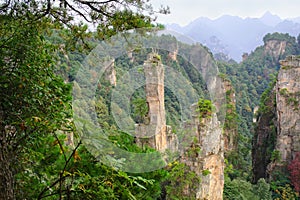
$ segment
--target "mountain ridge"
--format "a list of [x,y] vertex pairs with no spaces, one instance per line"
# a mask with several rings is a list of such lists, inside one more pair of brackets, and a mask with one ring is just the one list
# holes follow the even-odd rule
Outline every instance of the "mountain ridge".
[[300,18],[286,19],[281,19],[280,17],[269,12],[267,12],[259,18],[242,18],[238,16],[224,15],[216,19],[210,19],[206,17],[200,17],[194,20],[184,27],[174,23],[165,25],[167,29],[173,30],[193,38],[197,42],[199,42],[210,48],[213,54],[220,54],[227,55],[238,62],[242,60],[242,54],[251,52],[258,46],[262,45],[262,38],[268,33],[272,33],[276,32],[283,33],[288,33],[296,38],[300,31]]

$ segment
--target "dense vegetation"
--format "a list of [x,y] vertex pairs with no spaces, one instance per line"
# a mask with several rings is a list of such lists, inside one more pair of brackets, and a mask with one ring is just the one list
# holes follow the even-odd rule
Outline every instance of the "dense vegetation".
[[[218,61],[220,71],[226,75],[233,85],[236,93],[236,106],[238,118],[238,146],[237,151],[230,154],[227,157],[229,169],[228,174],[231,179],[227,179],[225,183],[224,197],[230,199],[242,199],[229,195],[233,195],[226,190],[232,190],[232,188],[228,188],[233,182],[237,182],[239,186],[235,188],[241,187],[243,180],[249,184],[248,189],[244,189],[237,194],[244,195],[244,199],[256,199],[255,194],[245,197],[252,192],[251,187],[258,187],[261,180],[257,180],[256,177],[261,175],[248,173],[251,171],[251,145],[254,133],[255,127],[253,119],[262,114],[269,117],[266,122],[270,126],[263,131],[269,131],[270,138],[267,141],[266,148],[268,152],[263,153],[261,149],[253,149],[255,152],[268,157],[263,157],[260,161],[262,166],[264,162],[268,162],[272,159],[276,159],[277,151],[273,152],[276,132],[274,128],[274,102],[272,90],[276,81],[277,72],[280,67],[279,61],[289,55],[298,55],[300,52],[300,47],[296,39],[287,34],[275,33],[264,36],[264,46],[257,47],[245,60],[238,64],[233,61],[226,62]],[[268,187],[272,192],[272,199],[297,199],[296,195],[291,186],[291,181],[288,176],[279,173],[275,181],[270,182]],[[266,50],[269,41],[283,41],[287,44],[284,52],[277,54]],[[258,182],[256,186],[251,186],[251,181]],[[249,194],[242,194],[247,191],[250,192]],[[265,198],[259,197],[262,199],[270,199],[271,197]],[[258,108],[257,114],[253,112]],[[271,51],[278,51],[278,49],[274,49]],[[254,170],[253,173],[259,173]],[[259,169],[264,171],[264,168]]]
[[[84,55],[85,51],[92,47],[90,38],[92,34],[87,31],[88,26],[83,23],[79,23],[78,18],[97,28],[97,32],[93,35],[97,38],[109,37],[119,31],[135,28],[153,26],[150,14],[154,11],[147,1],[117,1],[97,2],[79,1],[75,3],[65,0],[63,1],[0,1],[0,63],[1,69],[0,88],[1,94],[0,103],[0,199],[100,199],[129,199],[158,198],[161,194],[157,180],[161,177],[166,177],[163,172],[157,171],[149,174],[137,175],[132,175],[118,171],[98,163],[82,144],[80,140],[72,140],[72,136],[76,136],[76,131],[72,119],[70,84],[67,83],[74,79],[74,75]],[[66,60],[72,62],[76,68],[69,68],[72,66]],[[167,13],[168,9],[163,8],[160,12]],[[71,61],[66,56],[70,52]],[[53,72],[60,73],[63,77]]]
[[[1,65],[1,105],[0,109],[1,125],[1,172],[0,199],[157,199],[165,199],[166,193],[173,198],[181,199],[182,192],[188,184],[191,188],[195,187],[194,183],[199,182],[199,178],[182,163],[172,162],[163,169],[141,174],[126,173],[118,170],[114,167],[104,165],[82,143],[73,122],[71,104],[71,84],[74,80],[84,58],[90,48],[95,46],[103,36],[107,37],[121,30],[151,26],[150,17],[127,10],[103,10],[108,8],[104,6],[99,15],[94,16],[102,5],[87,3],[92,12],[91,20],[99,23],[97,34],[87,32],[87,26],[72,21],[71,15],[77,12],[66,0],[60,7],[36,1],[29,5],[21,3],[8,1],[1,5]],[[135,145],[133,137],[117,129],[110,112],[109,100],[112,86],[109,81],[103,80],[99,84],[96,93],[97,99],[95,106],[99,125],[108,132],[107,139],[126,151],[140,153],[154,151],[148,148],[142,149]],[[192,79],[195,88],[202,97],[205,89],[201,76],[188,67],[184,59],[180,59],[178,63],[170,60],[168,64],[182,72],[184,76]],[[168,115],[167,119],[168,123],[173,124],[180,120],[180,107],[172,91],[166,90],[166,102]],[[137,122],[141,122],[147,111],[143,97],[143,90],[137,91],[132,102],[132,114]],[[121,56],[116,62],[117,77],[121,75],[132,66],[131,60]],[[128,6],[136,6],[146,11],[146,2],[138,1],[134,3],[128,0]],[[74,81],[73,88],[73,96],[80,96],[84,91]],[[142,64],[151,49],[147,49],[143,56],[137,56],[134,65]],[[169,52],[159,52],[165,60]],[[193,195],[186,195],[186,199],[194,199]],[[105,16],[106,22],[101,21],[101,14]],[[82,109],[86,108],[83,101]],[[181,185],[181,190],[176,186]],[[129,26],[123,27],[124,23]]]
[[[0,199],[161,199],[165,199],[167,194],[170,199],[195,199],[192,195],[181,196],[187,186],[192,190],[201,180],[183,163],[176,161],[170,162],[165,168],[145,173],[128,173],[117,170],[118,166],[114,167],[104,165],[82,143],[73,122],[71,103],[71,86],[75,95],[80,96],[83,91],[74,80],[83,60],[91,48],[95,47],[99,41],[126,29],[153,26],[152,10],[147,1],[121,1],[115,0],[103,2],[80,1],[75,5],[66,0],[57,2],[32,1],[28,3],[16,1],[0,1],[0,64],[1,68],[0,85]],[[274,79],[273,75],[279,68],[278,61],[287,55],[300,53],[299,40],[286,34],[266,34],[264,43],[272,40],[287,41],[286,52],[277,57],[264,52],[264,47],[258,47],[246,60],[239,64],[233,61],[218,63],[222,78],[229,80],[235,89],[227,92],[227,98],[234,92],[236,96],[236,109],[233,104],[226,104],[227,114],[223,130],[238,129],[237,148],[226,154],[226,162],[224,199],[297,199],[295,191],[299,193],[299,156],[288,166],[292,177],[282,177],[276,182],[267,183],[264,179],[259,179],[256,184],[251,184],[251,143],[253,131],[253,109],[260,104],[260,112],[267,112],[268,108],[264,106],[270,91],[269,85]],[[135,144],[134,137],[118,129],[111,113],[110,101],[112,85],[108,80],[101,80],[97,86],[95,108],[100,127],[108,133],[106,139],[124,150],[137,153],[154,152],[152,148],[140,148]],[[209,97],[205,82],[199,73],[185,58],[178,56],[177,61],[170,59],[167,51],[159,50],[160,59],[165,61],[165,64],[180,72],[182,76],[189,79],[199,98],[197,111],[201,117],[208,117],[215,110]],[[178,131],[175,125],[180,123],[182,111],[178,98],[171,90],[165,89],[165,100],[167,124],[172,125],[174,132]],[[131,115],[136,123],[146,123],[148,109],[145,99],[144,88],[140,88],[131,96]],[[130,69],[143,63],[151,49],[134,52],[134,61],[126,55],[115,60],[117,79]],[[89,32],[86,24],[76,22],[76,17],[96,26],[97,32]],[[175,39],[171,35],[152,39],[167,43]],[[80,102],[82,113],[86,112],[85,102]],[[184,46],[187,52],[194,47]],[[161,12],[167,13],[169,9],[162,9]],[[79,11],[82,6],[87,13]],[[271,159],[276,159],[275,151]],[[177,92],[184,93],[180,87]],[[93,76],[93,71],[86,72]]]

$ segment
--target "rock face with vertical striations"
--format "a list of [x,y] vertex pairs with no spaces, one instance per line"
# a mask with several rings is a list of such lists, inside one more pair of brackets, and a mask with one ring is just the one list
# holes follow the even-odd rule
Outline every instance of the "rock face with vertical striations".
[[276,115],[276,108],[274,107],[275,103],[275,88],[270,91],[269,97],[265,104],[266,109],[263,114],[260,114],[256,121],[256,125],[252,145],[252,151],[253,181],[256,182],[261,178],[268,178],[267,167],[270,162],[271,156],[275,146],[276,134],[276,128],[275,126],[277,122]]
[[270,40],[265,43],[264,53],[267,54],[271,55],[272,57],[276,58],[276,61],[279,57],[279,56],[284,54],[286,50],[287,44],[287,42],[285,41],[276,40],[274,39],[275,40]]
[[300,103],[300,58],[296,58],[295,56],[288,56],[287,59],[280,62],[281,68],[278,75],[277,82],[275,87],[276,95],[276,106],[277,128],[277,134],[275,150],[279,152],[279,158],[280,162],[275,161],[268,166],[270,174],[277,168],[286,167],[285,165],[294,159],[297,152],[300,152]]
[[237,149],[238,128],[237,120],[236,105],[236,101],[235,92],[230,80],[229,80],[225,78],[221,81],[223,81],[223,85],[226,92],[226,115],[224,127],[223,129],[224,133],[223,132],[224,140],[224,151],[227,153],[231,152]]
[[154,53],[148,55],[148,59],[144,62],[145,85],[146,100],[148,105],[148,114],[149,124],[136,124],[136,135],[140,136],[136,138],[137,145],[143,146],[147,145],[159,151],[163,151],[170,147],[177,148],[176,143],[176,135],[171,132],[171,127],[167,126],[166,124],[164,98],[164,68],[160,60],[160,56]]
[[222,130],[216,114],[214,112],[211,116],[200,119],[196,111],[197,104],[192,106],[192,117],[191,121],[184,124],[184,130],[186,133],[182,142],[184,143],[185,139],[191,145],[183,148],[177,144],[177,135],[172,132],[172,128],[166,124],[164,101],[164,69],[161,63],[159,55],[152,53],[148,57],[144,64],[144,72],[146,81],[145,86],[146,100],[149,108],[148,115],[149,123],[145,124],[136,124],[136,143],[140,146],[144,147],[146,145],[162,152],[167,149],[173,152],[180,152],[181,156],[180,161],[186,164],[190,170],[196,173],[201,179],[201,183],[195,188],[197,190],[186,188],[185,194],[195,193],[192,195],[197,199],[218,200],[222,200],[224,181],[224,148]]
[[112,86],[116,86],[117,82],[116,77],[116,73],[115,66],[114,68],[115,62],[113,58],[112,60],[106,61],[108,62],[104,64],[108,67],[106,67],[105,75],[105,79],[109,81],[109,82]]
[[280,61],[281,67],[279,71],[276,84],[270,94],[269,100],[265,104],[266,109],[264,113],[262,113],[258,119],[257,126],[254,137],[253,146],[253,165],[254,181],[256,181],[260,178],[268,178],[272,179],[276,171],[281,171],[282,173],[286,173],[288,164],[295,158],[297,152],[300,152],[300,111],[299,113],[300,105],[300,59],[294,56],[290,56],[285,59],[287,60]]
[[[223,139],[222,130],[216,114],[200,119],[198,113],[194,112],[192,121],[185,124],[186,131],[190,132],[189,136],[194,137],[193,142],[190,147],[184,150],[184,152],[189,152],[197,147],[200,147],[200,152],[194,152],[194,154],[188,153],[189,154],[184,153],[182,157],[181,156],[181,161],[191,168],[190,169],[200,176],[201,180],[200,184],[196,193],[196,199],[218,200],[222,199],[223,194],[224,180],[224,143]],[[195,111],[197,106],[195,103],[192,107],[192,110]]]

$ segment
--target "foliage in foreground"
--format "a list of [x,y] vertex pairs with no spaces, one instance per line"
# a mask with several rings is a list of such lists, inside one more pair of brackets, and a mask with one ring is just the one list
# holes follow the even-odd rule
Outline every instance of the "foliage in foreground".
[[227,177],[225,180],[225,186],[223,196],[225,200],[246,200],[250,199],[257,200],[269,200],[273,199],[271,197],[270,186],[264,179],[260,179],[256,185],[252,185],[251,183],[244,180],[238,179],[231,180]]
[[65,135],[60,135],[56,138],[49,135],[48,137],[40,138],[39,142],[33,147],[27,149],[26,157],[30,159],[31,164],[28,163],[28,159],[23,159],[22,165],[24,168],[16,177],[18,181],[18,194],[17,198],[24,199],[59,199],[63,198],[68,199],[158,199],[160,195],[160,180],[166,177],[166,171],[162,170],[143,174],[130,174],[120,171],[115,170],[111,167],[102,164],[89,153],[82,144],[78,143],[78,145],[75,149],[64,144],[66,139]]

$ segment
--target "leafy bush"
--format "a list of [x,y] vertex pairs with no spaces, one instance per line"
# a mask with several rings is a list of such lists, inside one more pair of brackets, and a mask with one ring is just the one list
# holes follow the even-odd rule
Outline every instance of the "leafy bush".
[[199,99],[198,103],[198,107],[196,111],[199,113],[199,117],[200,119],[203,118],[211,117],[212,113],[214,110],[214,108],[212,102],[210,100],[204,99],[200,98],[202,99]]
[[260,200],[271,200],[272,198],[272,196],[270,190],[270,185],[265,181],[266,180],[262,178],[260,179],[259,179],[256,186],[254,186],[255,191],[259,197]]
[[[177,200],[191,200],[195,199],[196,190],[198,187],[200,183],[200,179],[195,172],[191,171],[188,166],[183,163],[180,163],[176,161],[168,166],[171,168],[168,179],[169,184],[166,187],[167,192],[168,196],[168,199]],[[189,191],[188,193],[185,191]]]
[[274,150],[271,155],[271,161],[280,161],[280,151],[276,150]]
[[134,110],[133,112],[135,120],[138,123],[143,123],[145,122],[145,118],[148,113],[149,109],[147,104],[146,99],[140,98],[136,98],[138,99],[134,99],[132,103],[133,103]]
[[296,192],[300,192],[300,152],[297,152],[295,157],[288,166],[288,171],[289,169],[291,183],[294,187]]
[[223,196],[224,200],[246,200],[250,199],[253,200],[259,200],[259,195],[258,197],[255,191],[251,183],[244,180],[238,179],[231,180],[228,178],[226,178],[225,181]]
[[276,33],[269,33],[266,35],[265,35],[263,39],[264,43],[265,43],[270,40],[274,40],[285,41],[289,42],[293,44],[296,43],[296,38],[292,36],[291,36],[287,33],[283,34],[283,33],[274,32]]
[[275,198],[273,199],[278,200],[297,200],[299,196],[295,193],[289,184],[284,185],[286,186],[279,186],[275,191],[275,196],[274,194]]

